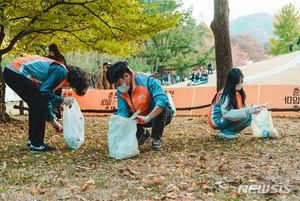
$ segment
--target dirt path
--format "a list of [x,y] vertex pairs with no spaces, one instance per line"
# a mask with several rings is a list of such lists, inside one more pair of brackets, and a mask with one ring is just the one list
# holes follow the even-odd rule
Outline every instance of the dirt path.
[[[300,119],[286,118],[274,118],[274,124],[282,137],[275,139],[253,139],[250,134],[250,130],[244,131],[237,140],[225,141],[215,139],[211,134],[215,132],[207,126],[205,117],[176,117],[170,126],[166,128],[164,138],[164,152],[155,152],[150,150],[150,143],[141,148],[141,156],[132,159],[121,161],[109,159],[107,149],[107,117],[88,117],[86,121],[86,141],[83,147],[76,151],[71,151],[67,149],[61,134],[54,133],[51,129],[47,127],[47,142],[59,149],[55,152],[39,155],[29,154],[26,147],[27,131],[27,120],[0,126],[0,200],[10,201],[21,200],[156,200],[300,200]],[[245,193],[237,194],[239,187],[249,185],[277,185],[288,190],[273,194]]]

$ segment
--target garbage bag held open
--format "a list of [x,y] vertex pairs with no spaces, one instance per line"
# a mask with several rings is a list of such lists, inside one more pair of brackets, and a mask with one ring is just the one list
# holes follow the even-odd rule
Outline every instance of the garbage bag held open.
[[174,102],[170,93],[167,93],[167,95],[171,108],[171,109],[173,112],[173,117],[176,116],[176,108]]
[[274,128],[272,120],[271,112],[266,109],[262,109],[258,114],[253,114],[252,117],[251,127],[252,133],[254,137],[278,137],[278,131]]
[[76,100],[74,100],[71,106],[64,106],[63,115],[63,134],[65,141],[70,148],[73,149],[78,149],[84,142],[84,117]]
[[131,118],[127,118],[120,116],[116,115],[112,115],[110,118],[108,125],[109,127],[108,135],[108,139],[109,153],[110,157],[117,159],[124,159],[129,158],[135,156],[139,154],[138,144],[136,136],[137,129],[137,125],[136,121]]

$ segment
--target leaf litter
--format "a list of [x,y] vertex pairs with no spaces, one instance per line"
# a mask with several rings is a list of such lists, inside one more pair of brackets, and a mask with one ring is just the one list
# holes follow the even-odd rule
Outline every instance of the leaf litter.
[[[141,155],[127,160],[118,161],[109,158],[107,146],[107,125],[108,117],[87,117],[85,128],[85,143],[80,149],[75,151],[69,150],[64,142],[62,135],[55,132],[47,125],[45,141],[58,149],[54,152],[35,155],[28,152],[26,145],[27,140],[28,124],[27,120],[18,121],[0,126],[0,200],[140,200],[273,200],[300,200],[300,118],[274,117],[274,125],[280,133],[279,139],[260,139],[252,138],[250,129],[246,129],[236,140],[229,141],[219,140],[214,137],[215,132],[206,125],[206,117],[175,117],[170,125],[166,127],[163,138],[164,151],[158,152],[152,151],[150,143],[141,147]],[[248,185],[251,184],[286,184],[291,186],[292,190],[287,194],[260,194],[254,193],[240,194],[236,191],[240,185]]]

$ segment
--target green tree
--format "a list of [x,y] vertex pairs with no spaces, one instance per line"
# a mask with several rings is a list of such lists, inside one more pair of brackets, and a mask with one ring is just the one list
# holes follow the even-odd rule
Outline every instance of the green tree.
[[[148,38],[160,31],[166,29],[175,25],[179,15],[175,12],[156,12],[153,10],[149,14],[148,9],[156,7],[148,3],[148,7],[136,0],[120,0],[116,1],[110,0],[105,1],[101,0],[0,0],[0,64],[4,55],[12,51],[18,51],[24,53],[33,53],[33,51],[51,42],[55,42],[64,50],[78,49],[85,50],[95,50],[99,52],[106,52],[123,56],[132,54],[140,49],[139,42]],[[2,71],[0,68],[0,121],[4,121],[8,119],[5,109],[4,99],[5,87],[2,77]]]
[[198,56],[199,49],[203,44],[203,38],[205,33],[201,26],[197,25],[195,21],[191,16],[191,12],[186,12],[182,17],[178,25],[174,28],[160,33],[154,36],[146,42],[146,46],[145,50],[138,55],[145,60],[148,65],[152,67],[152,72],[164,71],[162,69],[167,69],[178,70],[182,72],[189,67],[197,62],[199,55]]
[[271,38],[270,41],[270,53],[273,55],[277,55],[281,54],[288,53],[288,45],[292,43],[295,45],[300,34],[300,16],[299,12],[294,5],[290,3],[286,5],[280,10],[275,14],[273,22],[274,29],[274,33],[279,37],[277,38]]

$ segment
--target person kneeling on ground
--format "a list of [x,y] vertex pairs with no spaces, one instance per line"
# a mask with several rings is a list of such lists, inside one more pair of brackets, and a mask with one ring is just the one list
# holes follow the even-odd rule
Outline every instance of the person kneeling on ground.
[[246,106],[245,101],[246,95],[243,89],[243,75],[240,69],[234,68],[228,72],[227,77],[226,83],[224,89],[219,91],[215,96],[212,101],[212,102],[208,117],[208,124],[216,130],[220,130],[218,136],[222,138],[230,138],[228,139],[236,138],[236,135],[251,124],[252,119],[251,114],[256,114],[260,112],[260,107]]
[[6,66],[3,72],[3,78],[7,85],[19,95],[27,104],[29,108],[29,137],[28,146],[31,153],[36,153],[54,150],[55,149],[45,144],[44,141],[45,128],[46,120],[50,121],[53,127],[58,131],[62,131],[62,126],[55,119],[52,109],[51,103],[55,103],[69,105],[73,102],[73,97],[67,97],[63,98],[54,94],[54,90],[65,85],[69,85],[73,88],[77,95],[82,96],[86,93],[88,87],[87,80],[84,72],[77,67],[70,67],[69,72],[64,65],[56,61],[45,57],[35,56],[29,56],[16,59]]
[[143,145],[150,136],[149,131],[144,129],[144,127],[152,127],[151,135],[152,141],[152,150],[162,150],[161,138],[164,130],[164,127],[170,123],[173,116],[173,112],[170,105],[168,98],[160,84],[154,77],[149,74],[134,72],[127,67],[126,63],[119,61],[111,66],[107,72],[107,80],[117,88],[118,110],[116,114],[127,118],[140,109],[140,115],[136,119],[138,123],[136,136],[138,140],[139,145]]

